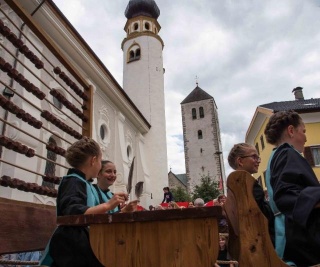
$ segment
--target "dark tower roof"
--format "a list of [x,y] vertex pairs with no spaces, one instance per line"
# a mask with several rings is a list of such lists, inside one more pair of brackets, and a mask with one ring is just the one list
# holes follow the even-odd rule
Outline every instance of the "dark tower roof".
[[151,17],[155,19],[159,18],[160,12],[160,11],[155,1],[153,0],[130,0],[125,11],[125,15],[127,19],[130,19],[141,15]]
[[181,103],[182,104],[194,102],[208,99],[212,99],[213,97],[206,92],[204,90],[197,86]]

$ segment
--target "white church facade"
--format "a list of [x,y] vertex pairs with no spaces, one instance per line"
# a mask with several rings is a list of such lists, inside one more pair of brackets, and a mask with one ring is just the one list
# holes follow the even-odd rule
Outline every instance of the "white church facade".
[[[133,186],[140,181],[144,182],[143,194],[140,200],[143,207],[160,203],[163,196],[162,188],[167,185],[167,162],[164,97],[164,76],[162,55],[163,41],[159,35],[160,27],[157,21],[160,11],[154,1],[129,0],[126,12],[127,22],[125,26],[126,36],[122,43],[123,57],[123,89],[96,55],[51,0],[43,1],[29,1],[19,0],[9,4],[2,0],[0,16],[1,22],[1,46],[0,53],[1,67],[0,78],[3,90],[1,99],[5,102],[0,108],[0,125],[2,145],[0,161],[0,197],[51,205],[55,205],[54,191],[59,185],[43,180],[43,176],[54,177],[61,177],[66,174],[68,166],[61,152],[79,138],[79,134],[90,135],[99,143],[103,154],[102,158],[113,161],[117,167],[117,179],[112,192],[126,191],[127,180],[130,167],[135,157]],[[29,114],[32,118],[22,120],[12,108]],[[20,153],[25,147],[29,148],[32,154]],[[53,151],[47,149],[50,144],[57,148]],[[18,146],[14,151],[8,143]],[[49,191],[42,188],[48,185],[52,187]],[[29,188],[38,188],[36,193]]]

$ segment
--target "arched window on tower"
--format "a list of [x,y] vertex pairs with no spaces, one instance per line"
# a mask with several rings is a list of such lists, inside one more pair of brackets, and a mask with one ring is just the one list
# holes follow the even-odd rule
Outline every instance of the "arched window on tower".
[[137,50],[136,48],[135,55],[135,59],[140,59],[140,53],[141,55],[140,48],[138,48]]
[[137,31],[139,28],[139,24],[137,22],[133,24],[135,25],[132,27],[134,27],[134,31]]
[[198,139],[203,139],[203,137],[202,130],[198,130]]
[[150,30],[150,25],[147,21],[145,24],[145,28],[146,30]]
[[135,61],[140,59],[141,55],[141,50],[139,45],[137,44],[135,44],[129,48],[128,53],[128,58],[127,62],[130,62]]
[[135,55],[134,52],[135,51],[130,51],[129,54],[129,61],[134,60]]
[[200,118],[204,118],[204,111],[203,107],[200,107],[199,110],[199,114]]
[[193,120],[197,118],[196,111],[196,109],[194,108],[192,108],[192,118]]
[[[48,160],[46,162],[45,171],[44,175],[47,176],[55,176],[55,168],[56,164],[55,163],[57,159],[57,154],[52,151],[48,150],[47,151],[47,158]],[[50,182],[43,181],[42,184],[42,186],[46,186],[50,188],[54,188],[55,186],[55,184]],[[53,137],[50,137],[48,143],[53,145],[56,146],[57,144]]]

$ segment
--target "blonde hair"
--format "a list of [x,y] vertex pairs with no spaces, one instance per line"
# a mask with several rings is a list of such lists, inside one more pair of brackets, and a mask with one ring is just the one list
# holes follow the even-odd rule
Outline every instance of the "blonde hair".
[[232,167],[235,171],[238,167],[237,162],[237,158],[245,156],[246,150],[246,149],[255,148],[255,147],[249,144],[245,143],[237,143],[239,144],[235,144],[229,153],[228,158],[228,162],[231,168]]

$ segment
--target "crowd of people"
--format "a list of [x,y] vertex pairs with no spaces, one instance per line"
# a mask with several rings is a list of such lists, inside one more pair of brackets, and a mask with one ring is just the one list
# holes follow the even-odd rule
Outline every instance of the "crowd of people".
[[[296,112],[290,111],[274,113],[265,128],[266,141],[275,146],[269,160],[266,175],[266,180],[268,192],[268,201],[264,191],[257,181],[254,185],[253,195],[258,206],[268,221],[269,233],[278,256],[286,262],[295,266],[307,266],[320,264],[320,256],[318,252],[320,247],[320,187],[319,182],[311,167],[302,155],[306,138],[305,126],[301,118]],[[63,178],[58,189],[57,206],[57,216],[71,215],[127,212],[136,211],[137,201],[127,203],[128,195],[124,193],[112,193],[109,188],[116,181],[116,166],[111,161],[102,161],[100,147],[93,139],[85,138],[73,144],[67,151],[66,160],[72,167]],[[76,227],[58,226],[49,243],[41,264],[52,266],[102,266],[92,252],[89,241],[88,227]],[[235,170],[246,171],[251,174],[257,173],[261,159],[258,152],[254,146],[244,143],[234,144],[228,156],[229,165]],[[227,242],[228,224],[225,216],[219,222],[219,232],[224,233],[219,240],[219,255],[218,260],[225,261],[231,260],[227,248]],[[182,208],[174,200],[174,197],[169,187],[163,187],[164,195],[162,203],[156,206],[149,205],[149,211]],[[204,199],[198,198],[186,204],[183,208],[205,207]],[[219,195],[217,199],[213,200],[214,205],[224,206],[227,198],[225,195]],[[232,263],[226,265],[217,263],[215,267],[236,266]],[[93,186],[91,180],[97,177],[97,184]]]

